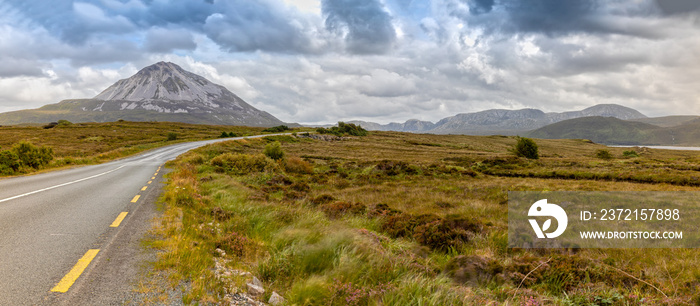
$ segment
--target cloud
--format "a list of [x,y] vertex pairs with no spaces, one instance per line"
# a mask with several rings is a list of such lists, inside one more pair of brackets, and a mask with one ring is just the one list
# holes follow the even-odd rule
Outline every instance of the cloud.
[[197,46],[191,31],[184,29],[168,29],[155,27],[148,30],[145,40],[145,47],[147,51],[158,53],[168,53],[176,49],[183,50],[194,50]]
[[392,22],[392,18],[382,5],[378,0],[323,0],[322,5],[322,9],[324,16],[326,16],[325,24],[327,29],[335,33],[341,34],[345,40],[347,50],[352,53],[361,54],[379,54],[387,52],[393,47],[397,37],[397,33]]
[[297,20],[289,18],[292,13],[287,10],[267,1],[253,1],[238,0],[222,2],[221,11],[208,16],[204,24],[203,29],[207,36],[218,44],[224,49],[231,52],[244,52],[260,50],[274,52],[309,52],[310,39],[304,35],[304,25]]

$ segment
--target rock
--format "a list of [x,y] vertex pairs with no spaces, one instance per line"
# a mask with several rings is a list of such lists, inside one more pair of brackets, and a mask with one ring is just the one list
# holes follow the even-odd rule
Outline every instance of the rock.
[[279,305],[284,304],[285,301],[284,298],[277,293],[275,292],[273,292],[268,302],[268,304],[273,305]]
[[256,277],[253,277],[252,284],[260,287],[263,287],[263,285],[261,281]]
[[250,296],[254,297],[258,297],[263,295],[265,291],[263,287],[262,286],[258,286],[254,284],[250,283],[247,283],[247,291]]

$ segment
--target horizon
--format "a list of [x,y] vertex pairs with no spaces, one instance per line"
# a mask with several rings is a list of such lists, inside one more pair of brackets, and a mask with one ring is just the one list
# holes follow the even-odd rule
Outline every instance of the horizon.
[[435,0],[430,2],[387,0],[270,0],[260,1],[146,2],[135,0],[126,3],[89,1],[31,2],[13,0],[0,3],[0,22],[5,40],[0,45],[6,57],[0,61],[0,112],[33,109],[63,100],[93,97],[120,79],[128,78],[142,68],[160,61],[172,62],[225,87],[255,107],[285,121],[317,126],[331,122],[358,120],[385,124],[415,119],[434,123],[448,116],[494,109],[516,110],[530,108],[550,112],[578,111],[599,104],[617,104],[634,109],[650,117],[679,115],[677,110],[700,115],[700,103],[695,84],[700,74],[700,55],[693,51],[700,47],[699,4],[684,0],[601,3],[585,0],[562,4],[556,1]]

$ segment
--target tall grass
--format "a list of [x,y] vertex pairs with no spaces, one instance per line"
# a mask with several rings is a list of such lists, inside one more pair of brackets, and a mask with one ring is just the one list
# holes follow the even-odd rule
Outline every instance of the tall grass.
[[[699,299],[697,250],[527,250],[507,248],[507,190],[694,190],[693,185],[673,183],[695,173],[697,156],[686,152],[651,151],[631,159],[600,160],[594,156],[601,146],[580,141],[538,140],[540,159],[535,161],[514,157],[509,151],[517,141],[510,137],[442,136],[378,132],[333,143],[300,138],[279,143],[286,157],[275,161],[261,154],[269,140],[232,141],[204,147],[184,155],[172,164],[174,171],[164,198],[169,207],[166,216],[182,215],[163,222],[163,266],[173,270],[178,281],[194,281],[188,302],[219,301],[222,284],[195,280],[209,279],[216,248],[228,243],[231,268],[249,271],[263,282],[267,292],[277,291],[292,305],[403,305],[562,304],[621,305],[690,303]],[[624,168],[629,178],[642,177],[656,171],[661,174],[648,181],[605,178]],[[573,178],[541,175],[552,171],[594,173],[599,176]],[[623,156],[614,148],[609,148],[613,156]]]

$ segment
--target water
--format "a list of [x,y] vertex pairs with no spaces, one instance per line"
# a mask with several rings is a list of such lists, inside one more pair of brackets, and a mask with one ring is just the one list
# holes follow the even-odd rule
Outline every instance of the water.
[[644,147],[652,149],[656,149],[677,150],[696,151],[700,151],[700,147],[692,147],[672,146],[648,146],[640,145],[636,146],[618,145],[609,145],[609,147],[618,147],[627,148],[640,147]]

